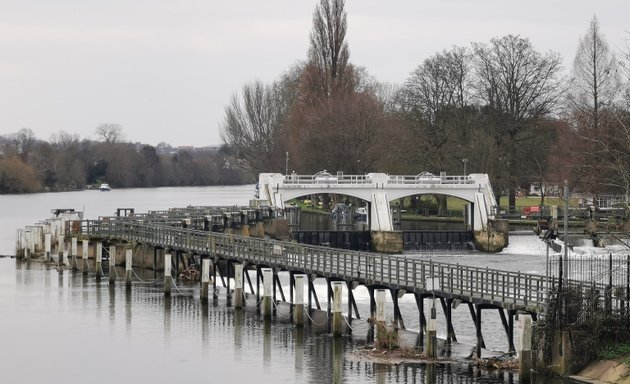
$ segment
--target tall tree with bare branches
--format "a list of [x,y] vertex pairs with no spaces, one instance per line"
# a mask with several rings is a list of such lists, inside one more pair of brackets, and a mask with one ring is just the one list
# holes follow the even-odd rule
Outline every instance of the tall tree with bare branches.
[[[474,44],[476,67],[476,96],[486,111],[488,126],[492,129],[496,144],[502,153],[498,159],[505,166],[504,187],[509,189],[509,207],[515,207],[515,192],[519,182],[516,171],[524,161],[531,160],[530,156],[518,157],[516,149],[521,149],[534,142],[533,138],[538,134],[536,129],[540,123],[552,115],[563,92],[562,82],[559,73],[561,69],[561,57],[556,53],[550,52],[543,54],[536,51],[528,39],[512,35],[492,39],[489,44]],[[519,151],[525,155],[528,151]]]
[[310,35],[310,45],[308,55],[308,63],[309,69],[307,73],[310,85],[317,94],[322,97],[330,97],[336,92],[347,88],[350,75],[348,74],[349,60],[349,49],[346,41],[347,21],[347,15],[344,9],[344,0],[320,0],[313,13],[313,28]]

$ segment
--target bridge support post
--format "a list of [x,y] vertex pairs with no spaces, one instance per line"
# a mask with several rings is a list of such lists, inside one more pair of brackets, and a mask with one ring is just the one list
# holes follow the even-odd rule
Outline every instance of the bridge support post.
[[125,268],[126,274],[125,272],[126,288],[127,290],[131,289],[132,273],[132,261],[133,253],[132,249],[127,249],[125,255]]
[[65,240],[63,235],[59,235],[58,238],[57,250],[58,258],[58,265],[60,266],[64,265],[64,258],[63,258],[65,250]]
[[457,342],[456,336],[452,322],[452,311],[453,299],[448,299],[440,298],[440,300],[446,320],[447,328],[447,339],[446,339],[449,344],[452,342]]
[[532,329],[532,319],[530,315],[521,314],[519,317],[518,331],[519,347],[518,356],[519,354],[519,375],[521,382],[526,382],[525,380],[529,381],[532,367],[532,353],[531,349]]
[[169,298],[171,295],[172,281],[171,277],[172,259],[172,254],[168,252],[164,252],[164,295]]
[[272,312],[272,296],[273,270],[270,268],[262,268],[263,280],[263,291],[264,289],[263,298],[263,317],[267,320],[271,318]]
[[102,243],[97,241],[96,246],[96,258],[95,262],[96,280],[98,282],[100,282],[102,277]]
[[342,293],[343,281],[332,281],[333,299],[333,305],[332,312],[333,320],[332,329],[332,333],[334,337],[341,337],[342,321]]
[[210,259],[204,258],[202,261],[201,287],[201,298],[204,303],[207,303],[209,291],[209,283],[210,277],[209,273],[210,263]]
[[482,333],[481,328],[482,317],[481,314],[482,307],[479,305],[475,305],[476,309],[475,319],[476,335],[477,340],[476,347],[476,354],[477,358],[481,358],[481,352],[483,341]]
[[239,309],[243,308],[244,301],[243,280],[243,274],[244,264],[240,263],[234,265],[234,278],[235,282],[234,297],[234,308]]
[[116,247],[112,245],[109,248],[109,284],[112,285],[115,283],[116,274],[115,270],[116,254]]
[[216,277],[216,273],[218,262],[218,258],[215,257],[215,258],[210,261],[210,265],[209,266],[211,273],[211,278],[213,286],[213,300],[218,300],[218,296],[217,285],[216,286],[217,281]]
[[77,241],[78,241],[76,237],[72,237],[71,242],[71,246],[70,250],[71,254],[71,269],[73,270],[77,270],[78,268],[77,260],[78,246]]
[[[45,262],[47,263],[49,262],[51,257],[52,243],[52,234],[48,233],[46,234],[45,235]],[[26,250],[29,247],[25,247]]]
[[429,320],[427,324],[427,356],[431,358],[437,357],[437,324],[435,303],[435,299],[433,299],[433,303],[431,309],[431,314]]
[[419,335],[417,343],[421,350],[424,350],[424,335],[426,332],[426,318],[424,312],[424,297],[422,294],[414,293],[414,295],[418,310],[419,322]]
[[304,320],[304,290],[305,280],[307,276],[303,274],[294,274],[295,288],[295,302],[293,314],[293,321],[295,325],[299,327],[303,326]]
[[89,241],[87,240],[82,240],[82,260],[83,262],[82,271],[84,275],[87,275],[89,268],[88,262],[89,246]]
[[387,325],[386,324],[385,309],[386,289],[377,289],[375,295],[375,320],[374,327],[376,331],[376,343],[382,343],[386,342]]

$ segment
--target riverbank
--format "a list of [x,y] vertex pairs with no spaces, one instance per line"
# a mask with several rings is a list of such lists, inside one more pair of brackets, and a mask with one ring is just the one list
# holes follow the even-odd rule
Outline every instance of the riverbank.
[[572,375],[568,377],[573,380],[585,383],[591,383],[596,384],[601,383],[630,384],[630,367],[622,361],[630,359],[630,355],[617,360],[601,360],[595,361],[590,364],[577,375]]

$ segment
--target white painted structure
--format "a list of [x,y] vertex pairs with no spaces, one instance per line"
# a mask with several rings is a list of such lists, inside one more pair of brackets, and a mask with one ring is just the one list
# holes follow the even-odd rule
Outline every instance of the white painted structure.
[[468,201],[467,212],[468,223],[473,230],[484,230],[496,211],[497,203],[487,174],[473,174],[462,176],[433,175],[428,172],[413,176],[399,175],[389,175],[382,173],[371,173],[364,175],[344,175],[340,173],[333,175],[324,171],[313,175],[284,175],[277,173],[260,173],[259,178],[260,199],[267,200],[270,205],[284,210],[285,202],[299,197],[326,193],[353,196],[367,201],[370,205],[370,229],[374,231],[393,231],[393,222],[389,202],[408,196],[423,194],[431,194],[453,196]]

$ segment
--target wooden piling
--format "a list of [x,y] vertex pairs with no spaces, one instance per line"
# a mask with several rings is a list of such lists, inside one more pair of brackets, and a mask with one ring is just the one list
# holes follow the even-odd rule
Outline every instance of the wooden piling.
[[100,282],[102,277],[102,243],[97,241],[96,246],[96,259],[95,263],[96,279],[97,282]]
[[272,312],[272,292],[273,274],[273,270],[270,268],[262,268],[263,280],[263,315],[264,319],[270,319]]
[[209,274],[211,260],[207,258],[202,259],[202,264],[201,287],[201,298],[205,304],[207,302],[209,294],[209,290],[210,272]]
[[125,257],[126,283],[126,288],[129,289],[131,288],[132,276],[132,259],[133,253],[132,249],[128,249],[127,248]]
[[305,280],[308,275],[302,274],[294,274],[295,288],[295,303],[293,315],[293,321],[296,326],[302,327],[304,323],[304,292]]
[[171,295],[172,281],[171,276],[172,260],[172,256],[170,252],[165,252],[164,255],[164,295],[169,298]]
[[238,264],[234,264],[234,279],[235,283],[234,294],[234,308],[238,309],[242,308],[244,304],[243,287],[243,272],[244,264],[240,263]]
[[332,281],[333,291],[333,303],[332,314],[333,318],[332,331],[333,336],[337,337],[341,337],[342,323],[342,288],[344,283],[341,281]]
[[109,284],[112,285],[115,283],[116,274],[115,270],[116,254],[116,247],[112,245],[109,248]]

